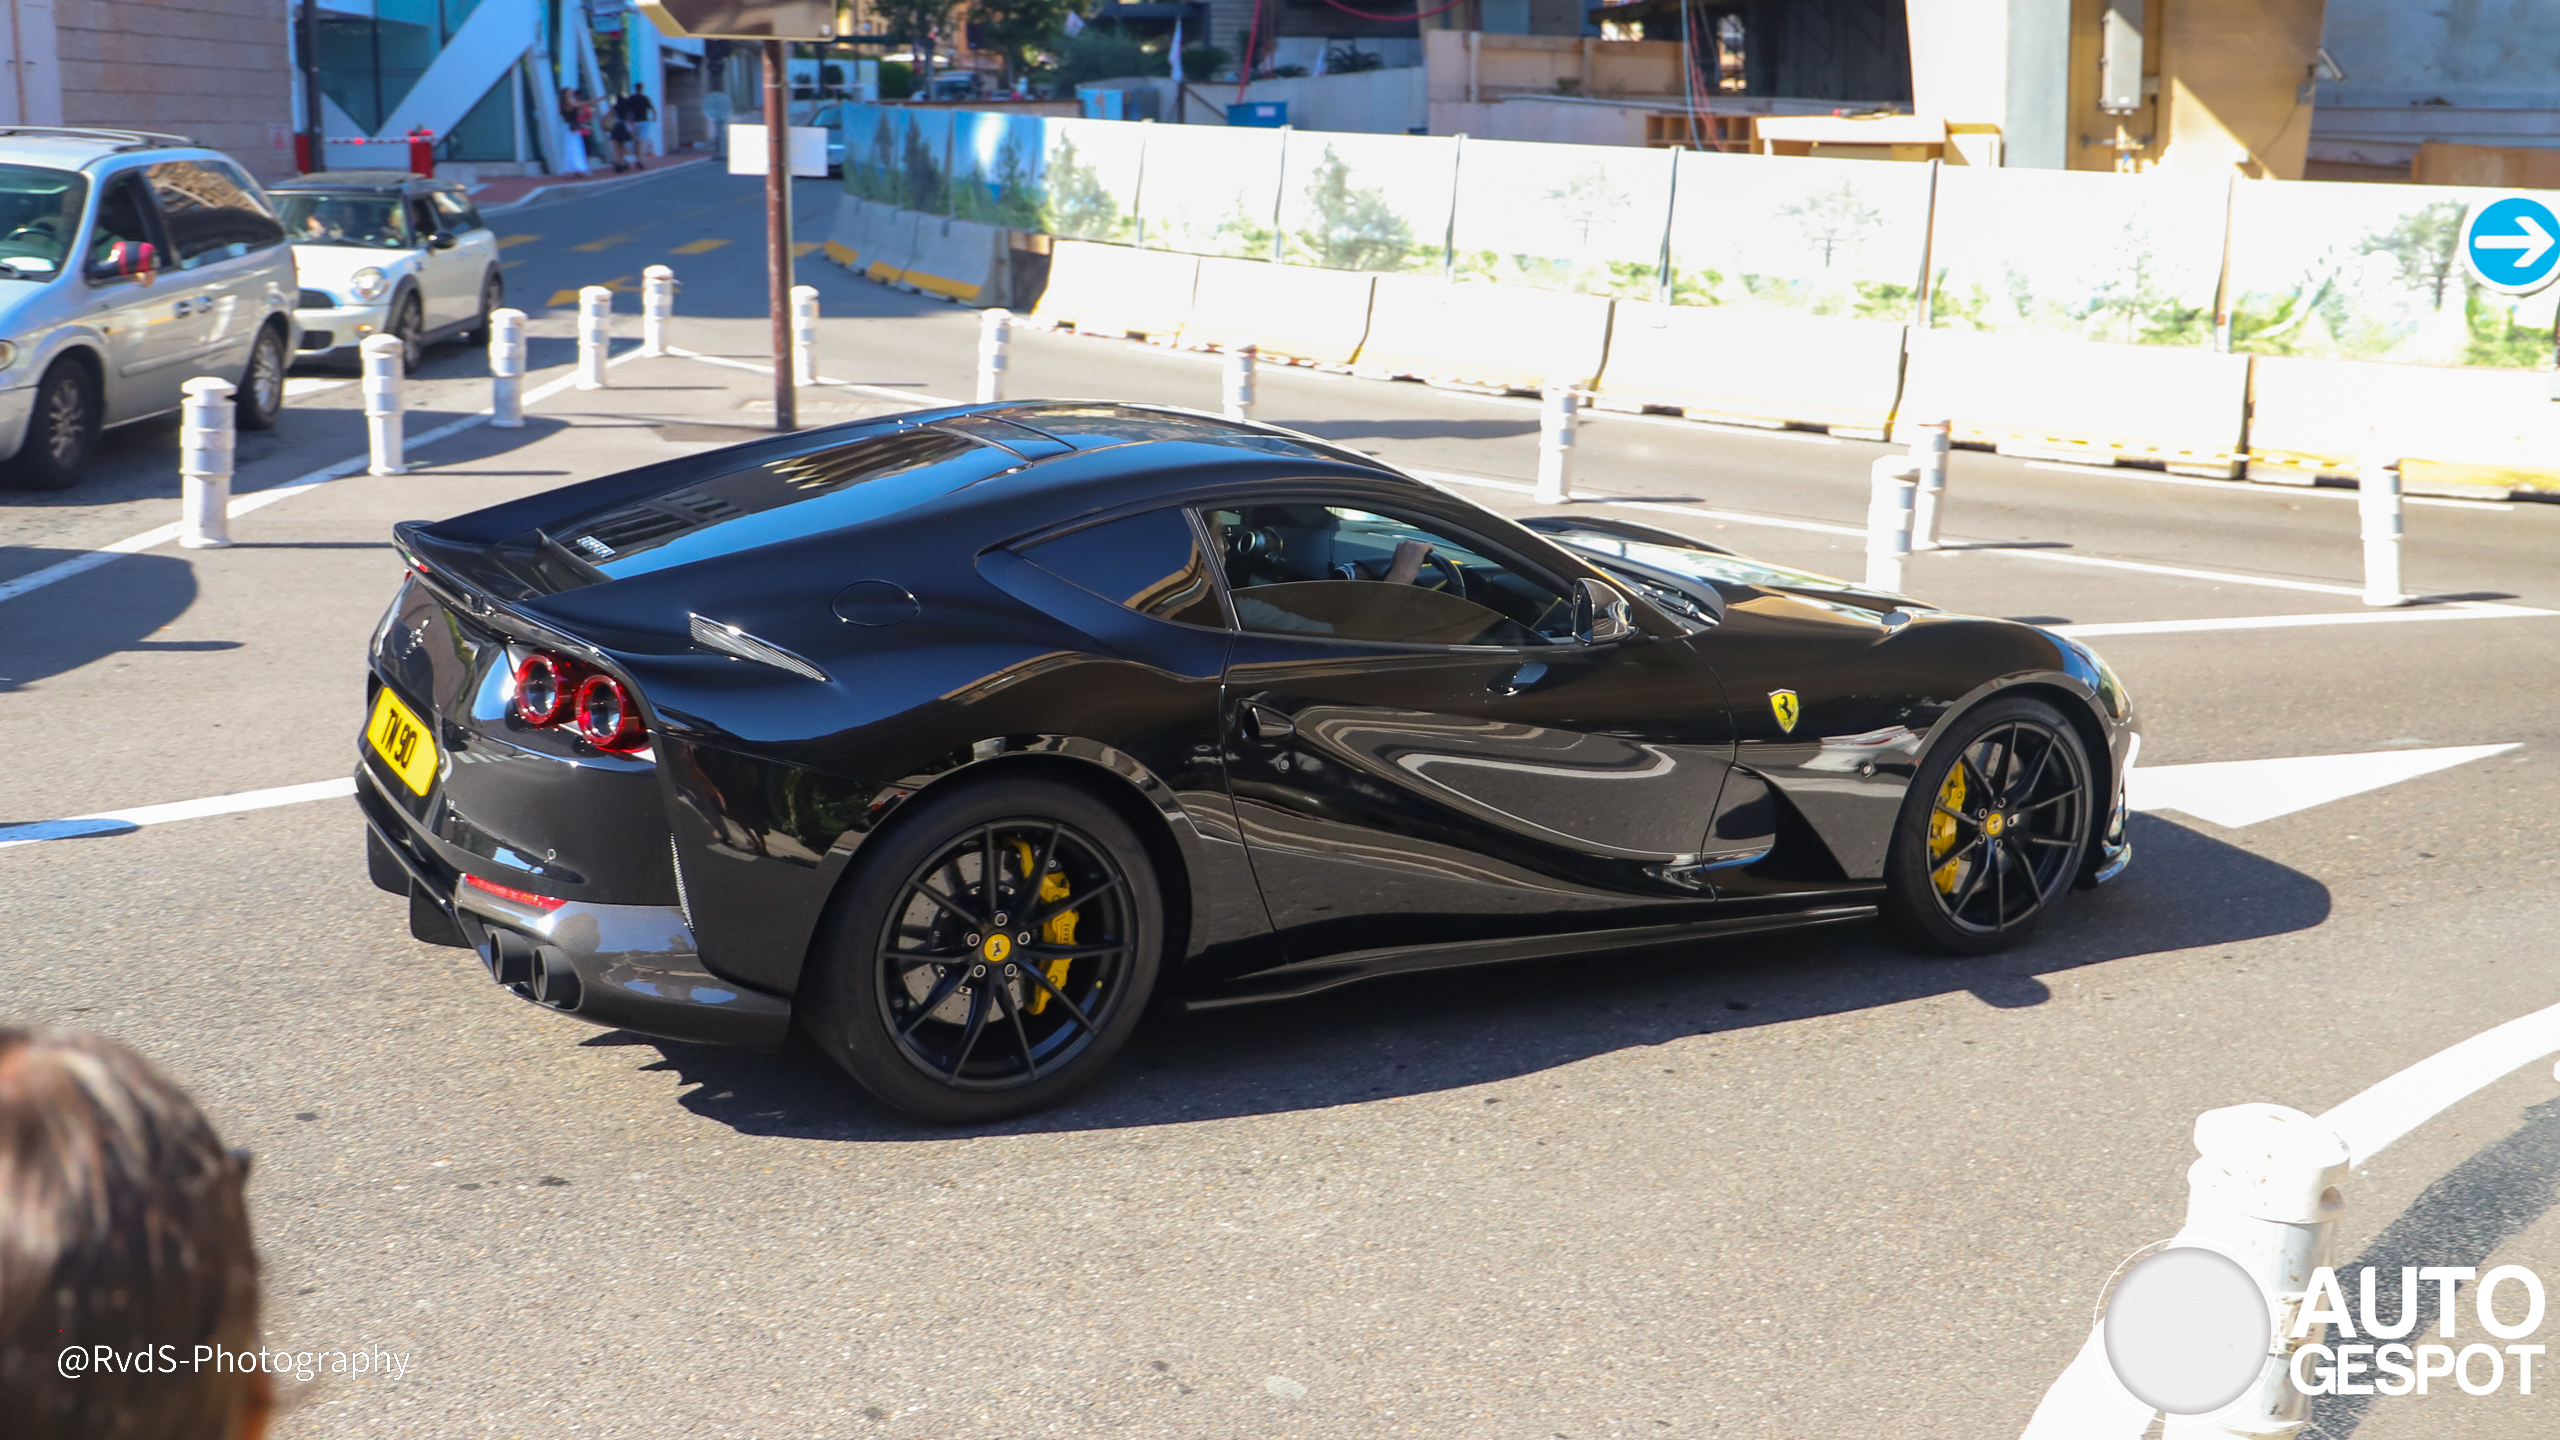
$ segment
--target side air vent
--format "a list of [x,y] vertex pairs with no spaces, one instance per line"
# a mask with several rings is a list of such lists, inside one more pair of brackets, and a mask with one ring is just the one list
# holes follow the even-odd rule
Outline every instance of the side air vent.
[[734,627],[695,614],[690,616],[690,634],[697,644],[732,656],[781,669],[816,681],[825,682],[829,677],[811,662],[787,650],[747,634]]

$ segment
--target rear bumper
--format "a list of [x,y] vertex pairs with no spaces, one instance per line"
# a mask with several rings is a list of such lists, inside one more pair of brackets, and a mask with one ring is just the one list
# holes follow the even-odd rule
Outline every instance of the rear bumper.
[[[548,1006],[592,1023],[675,1040],[766,1048],[780,1047],[789,1033],[790,1001],[711,974],[699,958],[690,928],[678,907],[569,902],[550,910],[519,904],[459,884],[459,876],[424,843],[406,815],[383,795],[368,765],[357,769],[357,798],[367,825],[409,873],[412,887],[450,915],[494,976],[501,937],[512,936],[566,960],[578,977],[575,999]],[[529,986],[517,982],[503,987],[532,1003],[540,1003]]]

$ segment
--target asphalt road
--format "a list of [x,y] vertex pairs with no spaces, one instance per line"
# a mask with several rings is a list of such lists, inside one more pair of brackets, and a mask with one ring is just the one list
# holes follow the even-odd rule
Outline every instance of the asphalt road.
[[[2083,1338],[2102,1283],[2126,1254],[2177,1229],[2197,1112],[2249,1100],[2319,1111],[2448,1044],[2560,999],[2551,957],[2559,615],[2362,622],[2354,504],[2339,494],[2105,474],[1958,452],[1946,531],[1969,547],[1916,557],[1908,588],[1946,607],[2086,625],[2323,615],[2347,622],[2097,636],[2146,714],[2145,765],[2515,744],[2518,748],[2234,829],[2169,810],[2136,818],[2137,861],[2121,884],[2072,901],[2027,948],[1985,961],[1921,959],[1869,928],[1383,982],[1295,1003],[1157,1023],[1105,1083],[1067,1108],[976,1134],[927,1129],[878,1109],[811,1051],[745,1055],[597,1031],[496,992],[467,954],[410,942],[397,903],[366,883],[353,805],[333,800],[0,849],[0,1021],[103,1029],[166,1064],[257,1159],[252,1195],[268,1268],[271,1344],[407,1352],[407,1373],[299,1383],[283,1436],[1484,1436],[2014,1435]],[[678,266],[681,346],[732,361],[627,360],[609,392],[555,396],[522,432],[468,431],[409,477],[340,480],[242,519],[234,551],[152,550],[0,606],[0,826],[344,776],[360,718],[362,644],[397,576],[384,529],[747,434],[769,422],[760,234],[754,182],[696,174],[500,216],[512,296],[536,312],[537,365],[564,364],[573,289]],[[2384,1153],[2350,1184],[2339,1253],[2381,1264],[2523,1264],[2560,1278],[2560,1133],[2547,1070],[2517,1073]],[[1605,505],[1782,562],[1854,574],[1870,444],[1602,414],[1584,428],[1581,480]],[[1536,412],[1522,401],[1265,366],[1258,415],[1374,451],[1518,513],[1534,467]],[[975,314],[861,282],[810,259],[827,317],[809,424],[969,393]],[[2560,507],[2430,504],[2409,511],[2409,583],[2429,595],[2560,611]],[[173,423],[120,435],[90,485],[58,496],[0,493],[0,580],[173,517]],[[1019,331],[1012,392],[1216,404],[1215,362],[1137,344]],[[2331,1438],[2547,1436],[2535,1399],[2438,1388],[2429,1398],[2322,1403]],[[360,449],[353,388],[313,377],[274,439],[243,439],[243,489],[284,482]],[[425,367],[416,407],[457,416],[482,403],[477,356],[450,347]],[[823,239],[832,191],[803,182],[803,240]]]

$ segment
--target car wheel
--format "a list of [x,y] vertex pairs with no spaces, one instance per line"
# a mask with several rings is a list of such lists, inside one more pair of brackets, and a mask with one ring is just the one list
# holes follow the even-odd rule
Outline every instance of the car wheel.
[[982,1123],[1046,1107],[1091,1081],[1126,1043],[1153,991],[1166,927],[1158,882],[1143,845],[1125,820],[1089,793],[1054,780],[1028,779],[973,785],[922,805],[865,847],[849,891],[838,900],[815,964],[804,1022],[815,1040],[877,1098],[908,1113],[940,1122]]
[[255,342],[235,397],[236,426],[243,430],[266,430],[276,427],[285,405],[285,375],[289,359],[284,333],[272,324],[263,328]]
[[490,338],[492,314],[504,305],[503,282],[494,270],[484,280],[476,319],[463,338],[471,344],[485,344]]
[[9,469],[11,481],[22,488],[59,491],[74,486],[85,475],[99,435],[101,407],[94,380],[86,368],[73,360],[58,361],[40,383],[22,444]]
[[1958,720],[1958,731],[1931,750],[1906,796],[1890,846],[1886,874],[1886,915],[1906,936],[1934,949],[1961,954],[1986,954],[2023,940],[2078,875],[2092,825],[2091,767],[2083,741],[2057,711],[2040,701],[2021,698],[1991,702]]
[[418,297],[413,293],[404,297],[395,308],[388,332],[402,341],[403,375],[414,375],[423,356],[424,344],[424,329],[422,305]]

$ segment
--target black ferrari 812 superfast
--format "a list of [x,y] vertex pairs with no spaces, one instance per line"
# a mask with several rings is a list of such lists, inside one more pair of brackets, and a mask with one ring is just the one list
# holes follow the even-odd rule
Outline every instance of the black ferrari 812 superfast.
[[1107,403],[1031,402],[911,412],[690,455],[394,533],[409,573],[374,635],[358,782],[373,880],[405,898],[417,937],[473,948],[501,986],[596,1023],[674,1039],[773,1045],[796,1024],[883,1101],[937,1121],[984,1121],[1049,1104],[1105,1068],[1151,1005],[1217,1006],[1294,996],[1377,975],[1867,920],[1880,915],[1922,947],[1980,953],[2019,940],[2066,891],[2111,879],[2128,862],[2122,781],[2137,741],[2132,705],[2106,665],[2079,643],[2019,622],[1963,617],[1586,511],[1516,522],[1322,439],[1191,412]]

